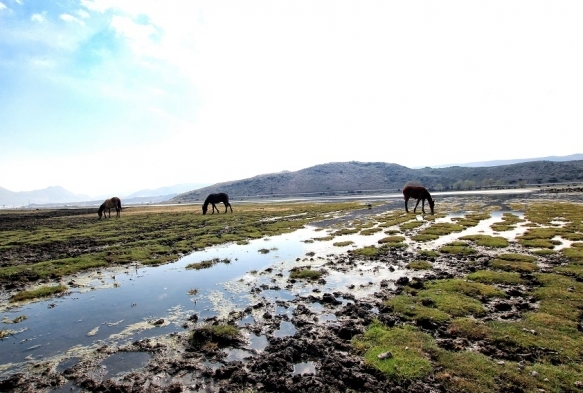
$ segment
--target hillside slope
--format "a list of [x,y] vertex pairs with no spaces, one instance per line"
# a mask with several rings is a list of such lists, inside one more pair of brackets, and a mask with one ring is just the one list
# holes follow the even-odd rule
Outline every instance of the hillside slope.
[[281,197],[317,194],[331,195],[344,193],[367,192],[397,192],[408,182],[419,183],[433,190],[449,190],[508,185],[541,185],[549,183],[583,182],[583,160],[563,162],[542,161],[489,167],[461,167],[412,169],[396,164],[376,162],[349,162],[322,164],[294,172],[284,172],[261,175],[246,179],[221,183],[181,194],[173,198],[169,202],[187,202],[203,200],[210,192],[225,192],[233,198],[256,197]]

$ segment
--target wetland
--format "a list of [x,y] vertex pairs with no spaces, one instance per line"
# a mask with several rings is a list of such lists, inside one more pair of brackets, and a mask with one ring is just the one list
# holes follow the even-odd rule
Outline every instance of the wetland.
[[0,211],[0,392],[8,392],[393,392],[463,392],[556,392],[583,391],[583,205],[580,193],[529,193],[436,195],[436,215],[405,214],[402,198],[317,201],[232,202],[234,213],[202,215],[199,205],[125,207],[119,219],[97,220],[96,209],[76,209]]

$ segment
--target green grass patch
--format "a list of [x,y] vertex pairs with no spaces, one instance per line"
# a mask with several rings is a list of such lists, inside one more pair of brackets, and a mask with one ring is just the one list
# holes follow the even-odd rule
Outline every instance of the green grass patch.
[[337,230],[332,233],[333,236],[338,236],[355,234],[359,232],[360,231],[359,229],[351,228],[342,228],[344,229]]
[[290,279],[305,280],[315,280],[320,279],[323,275],[321,271],[314,270],[307,268],[295,268],[290,271]]
[[341,241],[339,242],[335,242],[334,241],[333,246],[339,247],[342,247],[354,244],[354,242],[352,241]]
[[360,234],[365,236],[369,236],[382,231],[382,228],[378,227],[374,227],[376,228],[370,228],[361,230],[360,233]]
[[439,252],[432,250],[421,250],[417,253],[421,256],[424,256],[430,258],[437,257],[441,254]]
[[384,250],[375,246],[367,246],[353,250],[353,254],[360,256],[367,257],[376,257],[383,254]]
[[231,263],[230,259],[226,258],[222,259],[217,258],[213,258],[213,259],[201,261],[202,262],[192,263],[185,266],[186,269],[192,269],[197,270],[206,269],[211,267],[219,263]]
[[481,270],[468,274],[467,277],[470,280],[486,284],[493,284],[516,285],[521,284],[525,281],[521,278],[519,273],[513,272],[501,271],[503,272],[488,270]]
[[497,297],[505,297],[505,293],[494,286],[458,279],[436,281],[427,285],[423,289],[412,291],[408,294],[399,295],[387,301],[386,304],[393,309],[393,313],[422,324],[427,322],[444,323],[454,317],[460,317],[470,315],[483,315],[486,311],[480,299],[485,299]]
[[430,234],[419,234],[411,236],[411,239],[419,242],[423,242],[432,241],[438,239],[439,237],[438,235]]
[[365,362],[389,377],[397,379],[413,379],[425,377],[434,371],[428,353],[436,347],[434,339],[429,335],[420,331],[414,327],[410,326],[387,328],[378,322],[374,322],[363,335],[353,339],[353,344],[356,350],[364,355]]
[[536,258],[532,256],[521,254],[511,253],[499,255],[496,259],[490,261],[489,266],[494,269],[496,269],[508,271],[523,272],[527,273],[537,271],[538,267],[535,262]]
[[331,235],[326,236],[312,238],[316,241],[328,241],[333,240],[335,236]]
[[427,235],[425,234],[440,236],[445,235],[456,232],[460,232],[466,228],[462,225],[454,223],[436,223],[418,233],[421,235]]
[[490,227],[493,231],[499,232],[508,231],[516,228],[516,224],[526,221],[515,214],[509,213],[504,213],[502,217],[502,221],[497,223],[492,224]]
[[64,285],[57,285],[55,286],[45,286],[32,290],[27,290],[19,292],[10,298],[10,302],[14,302],[32,300],[50,297],[66,292],[68,288]]
[[380,244],[389,243],[399,243],[405,241],[405,237],[403,236],[388,236],[378,240],[379,245]]
[[475,242],[477,245],[486,247],[495,248],[503,248],[508,247],[509,243],[508,240],[502,237],[479,234],[469,235],[460,237],[461,240],[469,240]]
[[407,268],[414,270],[427,270],[432,269],[433,265],[432,263],[427,261],[421,260],[417,261],[413,261],[407,264]]
[[477,251],[469,246],[468,244],[464,242],[456,241],[443,246],[438,250],[442,253],[449,254],[468,255],[476,253]]
[[412,221],[401,224],[399,227],[402,230],[410,230],[415,229],[423,225],[425,223],[422,221]]

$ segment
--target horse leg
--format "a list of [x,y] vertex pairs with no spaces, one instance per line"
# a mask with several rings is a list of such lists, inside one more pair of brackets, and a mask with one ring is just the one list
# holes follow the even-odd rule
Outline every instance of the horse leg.
[[417,208],[419,203],[421,200],[422,199],[417,199],[417,201],[414,209],[414,213],[416,213],[416,208]]
[[212,213],[213,215],[216,208],[218,214],[219,213],[221,212],[219,210],[214,203],[210,203],[212,204]]
[[422,204],[422,211],[424,215],[425,213],[424,208],[424,204],[425,200],[424,197],[422,200],[421,198]]
[[233,210],[232,207],[230,203],[228,203],[228,205],[232,214]]
[[405,197],[405,205],[406,213],[410,212],[408,210],[408,202],[409,198],[407,197]]

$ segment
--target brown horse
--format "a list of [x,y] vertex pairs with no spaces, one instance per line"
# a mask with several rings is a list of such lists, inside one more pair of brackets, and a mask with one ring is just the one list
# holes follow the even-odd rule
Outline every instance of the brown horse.
[[227,212],[227,208],[230,208],[232,214],[233,211],[231,205],[229,202],[229,196],[225,193],[214,193],[209,195],[205,200],[202,209],[204,215],[207,212],[209,203],[212,205],[212,213],[213,215],[216,208],[217,213],[220,213],[218,208],[214,205],[217,203],[223,203],[225,206],[225,213]]
[[408,201],[410,198],[417,199],[417,201],[414,210],[414,214],[416,211],[416,209],[420,201],[422,202],[422,211],[425,215],[424,206],[425,201],[427,198],[429,206],[431,210],[431,214],[434,214],[434,201],[426,188],[421,186],[412,186],[411,185],[403,187],[403,193],[405,201],[405,209],[408,214]]
[[105,212],[104,214],[105,209],[108,209],[109,215],[109,219],[111,216],[111,208],[115,208],[116,212],[116,217],[120,218],[120,213],[122,209],[121,202],[120,198],[116,197],[113,197],[109,199],[106,199],[104,203],[99,207],[98,213],[99,219],[101,219],[103,214],[104,218],[105,216]]

